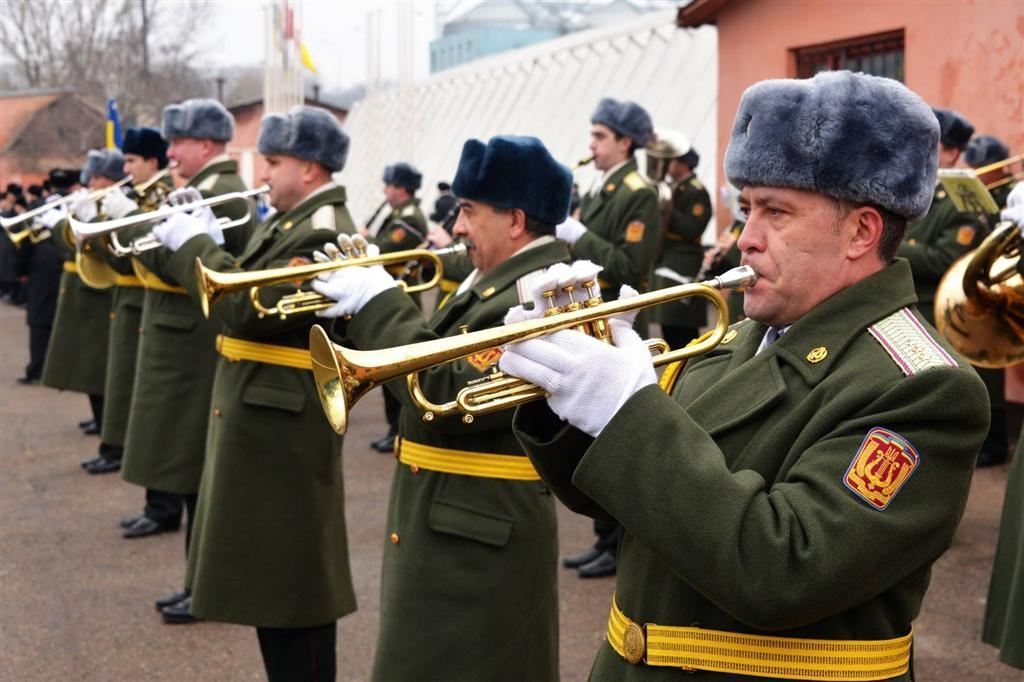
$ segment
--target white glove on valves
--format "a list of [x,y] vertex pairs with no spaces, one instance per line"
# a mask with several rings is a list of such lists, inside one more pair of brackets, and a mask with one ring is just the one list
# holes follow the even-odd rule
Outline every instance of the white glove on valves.
[[199,212],[195,215],[189,212],[180,212],[174,214],[153,228],[152,233],[163,245],[173,251],[179,250],[188,241],[199,234],[209,234],[208,225],[208,220],[212,213],[206,214]]
[[1018,183],[1011,191],[1007,198],[1007,207],[1000,212],[1001,219],[1014,222],[1016,225],[1024,227],[1024,183]]
[[[353,266],[322,274],[313,283],[313,288],[321,294],[336,301],[332,307],[316,312],[317,316],[328,318],[348,317],[358,314],[367,303],[379,294],[398,285],[381,265],[369,267]],[[324,248],[324,252],[314,252],[314,259],[320,263],[337,258],[344,258],[334,244],[327,243]],[[351,238],[347,235],[339,235],[338,240],[344,252],[351,252]],[[379,248],[374,243],[366,246],[366,256],[375,257],[379,255]]]
[[101,203],[101,209],[104,215],[111,219],[121,219],[134,211],[138,210],[138,203],[127,197],[119,188],[108,193],[103,199]]
[[[622,318],[613,318],[610,323],[613,346],[580,332],[568,330],[507,346],[498,364],[502,371],[535,384],[549,393],[548,405],[559,417],[596,438],[625,402],[639,390],[657,381],[648,347],[631,328],[635,312]],[[540,293],[556,282],[560,290],[567,284],[574,283],[579,294],[574,293],[574,299],[579,301],[586,295],[580,284],[595,277],[600,268],[589,261],[579,261],[570,268],[551,267],[545,279],[539,279],[534,290],[534,311],[525,311],[520,307],[511,308],[505,323],[541,316],[546,305]],[[635,290],[624,286],[619,298],[636,296]],[[562,299],[556,298],[555,305],[563,305],[569,301],[561,293]],[[570,270],[573,276],[567,278],[565,270]]]
[[98,210],[94,201],[89,198],[90,192],[84,188],[72,193],[69,203],[72,212],[76,219],[83,222],[87,222],[96,218],[98,214]]

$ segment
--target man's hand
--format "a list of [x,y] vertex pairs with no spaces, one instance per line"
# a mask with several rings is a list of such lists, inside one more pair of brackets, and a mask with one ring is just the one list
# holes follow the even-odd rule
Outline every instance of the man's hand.
[[567,217],[565,221],[556,226],[556,237],[567,242],[570,246],[573,245],[586,233],[587,229],[580,221],[572,217]]
[[134,201],[126,196],[120,187],[109,192],[103,199],[101,203],[101,209],[103,214],[110,219],[120,219],[138,209],[138,204]]
[[199,234],[209,234],[208,225],[209,216],[201,213],[197,215],[182,211],[174,214],[153,228],[152,234],[165,246],[172,251],[177,251],[188,241]]
[[[318,316],[327,318],[350,317],[358,313],[369,301],[382,292],[396,287],[397,283],[379,264],[371,267],[352,266],[319,275],[313,286],[316,291],[337,302],[332,307],[317,311]],[[352,239],[346,235],[339,235],[338,240],[340,248],[330,243],[324,244],[324,252],[314,252],[314,258],[318,263],[347,258],[345,254],[352,253]],[[379,255],[379,248],[374,244],[370,244],[365,247],[366,257],[375,257]]]
[[88,222],[96,218],[98,214],[98,210],[94,201],[90,197],[90,192],[85,189],[80,189],[73,193],[69,199],[69,203],[72,213],[76,219],[82,222]]
[[1000,212],[1001,219],[1011,221],[1019,226],[1024,227],[1024,183],[1018,183],[1011,191],[1007,198],[1007,207]]

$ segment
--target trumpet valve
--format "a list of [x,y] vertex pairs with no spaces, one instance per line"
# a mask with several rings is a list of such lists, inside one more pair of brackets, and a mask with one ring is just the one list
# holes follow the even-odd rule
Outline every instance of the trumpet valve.
[[542,292],[542,296],[544,299],[547,306],[543,314],[544,317],[549,317],[563,312],[563,309],[555,304],[555,297],[558,292],[553,289]]

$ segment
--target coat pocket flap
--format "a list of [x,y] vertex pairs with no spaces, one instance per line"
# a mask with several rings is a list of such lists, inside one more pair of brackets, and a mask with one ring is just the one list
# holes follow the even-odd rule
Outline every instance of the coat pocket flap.
[[512,520],[495,516],[476,510],[455,506],[449,503],[435,500],[431,505],[428,523],[433,530],[473,540],[498,547],[507,545],[512,529]]
[[188,331],[194,328],[196,324],[196,318],[188,314],[168,312],[155,312],[153,318],[153,323],[158,326],[168,328],[184,331]]
[[295,413],[302,412],[306,396],[301,392],[282,387],[262,385],[249,385],[244,390],[242,398],[243,402],[248,405],[273,408]]

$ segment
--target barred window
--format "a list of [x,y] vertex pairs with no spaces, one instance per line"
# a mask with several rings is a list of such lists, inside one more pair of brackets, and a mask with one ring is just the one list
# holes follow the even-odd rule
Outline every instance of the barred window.
[[822,71],[831,70],[847,70],[891,78],[903,82],[904,78],[904,31],[898,31],[825,44],[794,49],[798,78],[809,78]]

